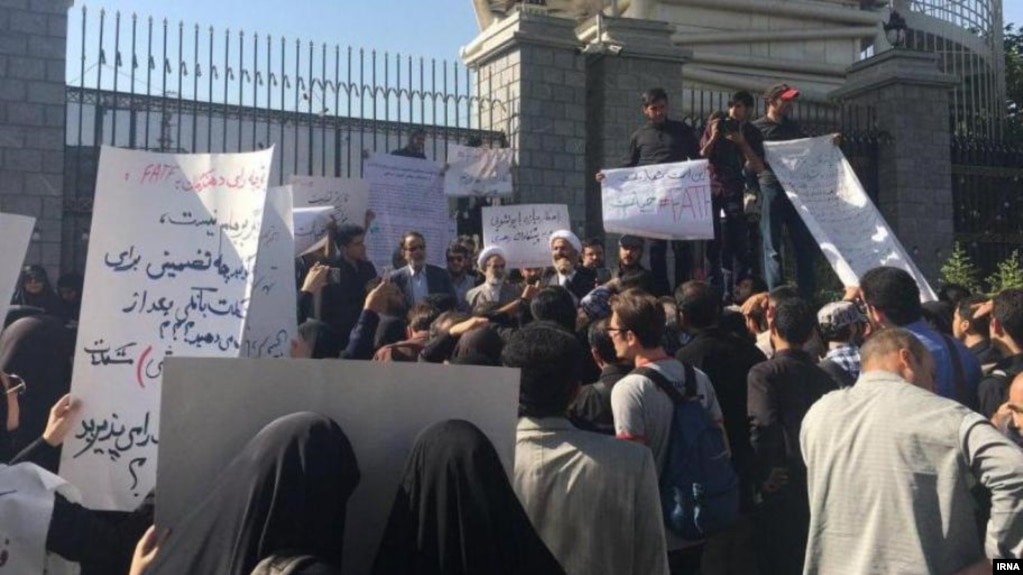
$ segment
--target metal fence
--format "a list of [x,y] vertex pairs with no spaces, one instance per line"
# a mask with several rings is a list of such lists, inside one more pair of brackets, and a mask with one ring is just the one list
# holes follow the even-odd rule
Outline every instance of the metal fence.
[[952,141],[952,163],[955,236],[985,277],[995,271],[998,263],[1011,256],[1014,250],[1023,249],[1023,175],[1023,144],[958,138]]
[[495,113],[502,113],[503,102],[480,95],[474,72],[460,63],[235,30],[224,30],[82,7],[69,15],[69,57],[79,51],[77,69],[67,87],[67,130],[65,162],[65,266],[82,268],[90,223],[98,150],[101,145],[182,153],[224,153],[249,151],[276,146],[271,182],[284,183],[291,174],[361,177],[364,160],[371,153],[404,147],[414,129],[426,132],[426,156],[443,162],[450,145],[474,140],[485,146],[506,146],[505,134],[479,128],[491,124]]

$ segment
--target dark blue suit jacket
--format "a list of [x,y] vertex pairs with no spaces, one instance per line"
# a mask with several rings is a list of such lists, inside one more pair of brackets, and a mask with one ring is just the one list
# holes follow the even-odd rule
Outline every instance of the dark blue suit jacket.
[[[449,294],[455,298],[455,290],[447,270],[430,264],[425,264],[425,269],[428,294]],[[390,281],[401,290],[405,297],[406,305],[411,309],[413,302],[413,296],[411,284],[411,269],[407,266],[393,271],[390,276]]]

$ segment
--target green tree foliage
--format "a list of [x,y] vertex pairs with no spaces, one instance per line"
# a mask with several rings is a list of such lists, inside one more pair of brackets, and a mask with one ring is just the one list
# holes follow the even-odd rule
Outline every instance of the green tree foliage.
[[1018,140],[1023,140],[1023,27],[1010,23],[1005,26],[1004,33],[1005,69],[1007,109],[1009,120],[1009,135]]
[[982,291],[980,287],[980,272],[961,245],[956,241],[952,252],[948,259],[941,267],[939,281],[944,286],[955,284],[965,287],[975,293]]
[[991,294],[996,294],[1006,289],[1023,289],[1023,266],[1020,265],[1020,258],[1018,250],[1014,250],[1009,257],[998,264],[997,269],[988,279],[989,290]]

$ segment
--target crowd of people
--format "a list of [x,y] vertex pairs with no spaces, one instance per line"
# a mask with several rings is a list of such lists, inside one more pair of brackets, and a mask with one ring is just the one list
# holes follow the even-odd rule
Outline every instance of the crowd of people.
[[[772,89],[763,127],[745,121],[753,99],[739,92],[701,142],[666,119],[667,95],[648,92],[643,108],[652,122],[634,137],[631,165],[674,161],[680,155],[731,155],[731,171],[718,172],[715,210],[724,213],[720,243],[707,249],[722,277],[696,281],[682,265],[670,283],[664,262],[668,244],[628,235],[618,238],[613,260],[598,237],[584,242],[568,229],[549,236],[550,267],[512,270],[503,248],[460,238],[446,247],[446,267],[426,263],[427,237],[410,230],[397,246],[402,265],[381,277],[366,255],[365,228],[340,225],[296,260],[298,335],[292,343],[292,357],[325,360],[422,362],[516,368],[520,374],[514,469],[507,475],[490,440],[470,422],[443,420],[422,431],[410,451],[372,567],[374,574],[746,575],[920,573],[963,575],[991,572],[991,559],[1023,555],[1023,290],[1008,290],[990,297],[947,286],[940,302],[923,304],[917,280],[898,267],[875,267],[841,298],[816,307],[805,261],[797,267],[797,286],[781,283],[775,227],[801,225],[762,158],[760,134],[793,135],[783,111],[799,92],[781,85]],[[169,534],[153,528],[153,496],[132,513],[94,512],[57,493],[45,540],[45,549],[91,573],[174,574],[343,573],[343,532],[356,526],[345,511],[361,477],[355,450],[338,422],[316,413],[297,413],[268,423],[229,464],[202,501]],[[56,473],[60,447],[80,406],[69,397],[73,317],[81,279],[55,294],[37,267],[28,267],[19,283],[18,305],[0,333],[0,375],[6,398],[0,407],[0,478],[38,468]],[[763,190],[766,282],[748,273],[749,260],[727,217],[741,214],[742,172],[752,166]],[[19,529],[0,518],[0,531]]]

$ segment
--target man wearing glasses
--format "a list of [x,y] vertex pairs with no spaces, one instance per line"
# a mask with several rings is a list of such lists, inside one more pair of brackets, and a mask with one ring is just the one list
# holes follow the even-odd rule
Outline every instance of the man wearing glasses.
[[416,231],[410,231],[404,236],[400,245],[403,256],[408,265],[391,273],[390,281],[402,291],[406,306],[410,309],[428,295],[433,294],[449,294],[452,298],[456,297],[455,290],[449,274],[445,269],[426,263],[426,243],[422,234]]
[[[629,290],[611,298],[612,314],[607,326],[617,357],[624,361],[632,361],[636,367],[649,367],[662,375],[681,393],[685,393],[685,368],[683,364],[665,352],[662,346],[666,320],[664,308],[653,296],[638,290]],[[647,445],[653,451],[658,477],[665,467],[675,406],[671,398],[650,378],[638,373],[630,373],[616,383],[610,394],[616,437]],[[666,535],[671,575],[690,575],[698,572],[704,543],[685,541],[668,531]],[[700,403],[724,435],[723,415],[713,386],[705,373],[695,368],[696,388]]]

